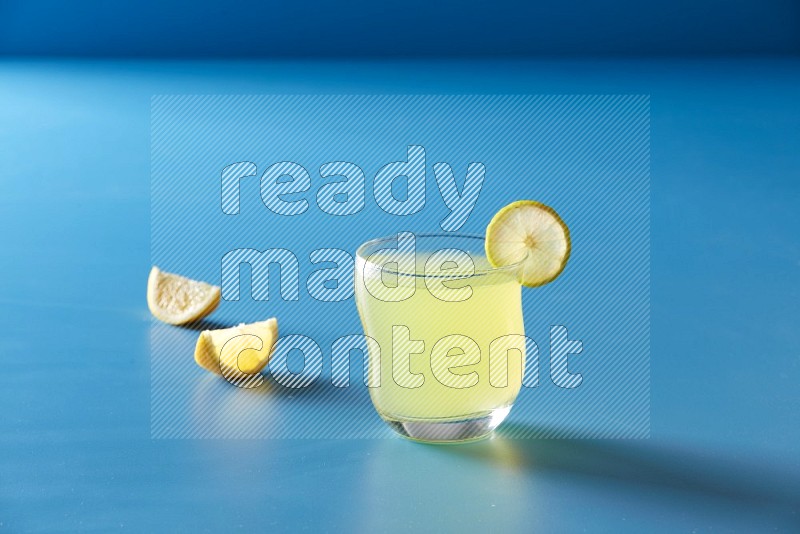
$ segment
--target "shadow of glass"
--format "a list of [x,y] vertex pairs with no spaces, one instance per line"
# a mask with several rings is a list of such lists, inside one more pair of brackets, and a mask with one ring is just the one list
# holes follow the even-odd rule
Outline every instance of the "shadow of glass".
[[456,446],[436,447],[447,454],[458,454],[477,461],[488,462],[504,469],[557,473],[605,482],[613,482],[637,491],[670,493],[674,496],[690,498],[715,499],[740,506],[765,508],[787,514],[789,520],[797,527],[800,508],[800,481],[797,477],[760,466],[723,458],[717,454],[672,450],[656,447],[645,441],[638,442],[601,440],[511,439],[503,436],[529,434],[531,429],[515,423],[507,423],[499,428],[494,439]]

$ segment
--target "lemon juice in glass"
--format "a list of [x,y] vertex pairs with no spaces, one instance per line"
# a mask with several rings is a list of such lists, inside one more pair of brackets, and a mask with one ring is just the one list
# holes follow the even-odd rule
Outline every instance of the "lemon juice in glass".
[[[370,373],[380,373],[379,385],[370,389],[371,398],[379,414],[394,429],[405,436],[426,441],[457,441],[478,438],[492,431],[507,415],[521,387],[524,356],[524,343],[518,353],[516,362],[509,362],[506,376],[490,383],[489,352],[492,341],[511,335],[524,336],[520,285],[515,276],[515,267],[493,269],[484,257],[482,237],[448,235],[415,237],[415,253],[399,251],[392,255],[380,249],[398,243],[393,237],[368,242],[359,249],[356,265],[356,299],[365,333],[377,342],[379,352],[373,344],[369,357]],[[453,261],[451,272],[437,268],[447,264],[447,255],[466,261]]]
[[371,380],[370,395],[377,412],[388,425],[403,436],[421,441],[450,442],[473,440],[487,436],[507,417],[521,388],[525,361],[525,334],[521,297],[521,285],[541,285],[554,279],[563,268],[569,255],[569,237],[564,223],[557,219],[561,234],[546,218],[537,221],[541,207],[526,205],[498,213],[484,236],[445,234],[414,235],[406,233],[367,242],[358,249],[355,268],[356,302],[366,336],[369,340],[368,369]]

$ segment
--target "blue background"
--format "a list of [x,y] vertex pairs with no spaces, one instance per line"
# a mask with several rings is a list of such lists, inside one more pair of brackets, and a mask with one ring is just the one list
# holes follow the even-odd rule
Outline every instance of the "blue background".
[[580,0],[536,1],[517,0],[469,1],[448,0],[435,2],[424,0],[282,2],[277,0],[233,2],[218,0],[145,0],[134,2],[35,0],[5,0],[0,3],[0,51],[18,55],[113,57],[352,57],[489,56],[616,55],[641,56],[664,55],[790,55],[800,53],[800,3],[793,0],[677,0],[665,1],[619,0],[597,1]]
[[[422,20],[419,34],[375,30],[391,18],[410,19],[398,6],[335,13],[332,6],[302,10],[302,28],[288,27],[281,7],[252,8],[264,17],[204,4],[146,4],[121,11],[91,3],[0,2],[0,190],[0,319],[5,329],[0,337],[0,529],[7,531],[224,531],[237,529],[371,531],[421,528],[444,531],[797,532],[800,503],[800,241],[800,117],[796,2],[708,2],[649,4],[618,2],[601,9],[587,3],[537,4],[525,16],[501,3],[423,9],[488,29],[483,32]],[[652,95],[652,246],[651,439],[638,441],[512,440],[501,432],[491,441],[455,447],[432,447],[398,440],[150,440],[150,318],[143,295],[149,266],[150,95],[173,93],[422,93],[532,94],[609,93]],[[191,62],[117,61],[118,56],[210,56],[257,56],[258,61]],[[371,60],[287,61],[284,55],[328,56],[366,54]],[[385,56],[411,54],[417,59],[391,62]],[[594,58],[546,59],[549,53]],[[63,62],[38,56],[85,56]],[[598,53],[642,57],[599,59]],[[461,58],[431,60],[428,55],[455,55]],[[217,20],[228,32],[209,31]],[[512,61],[507,55],[540,57]]]

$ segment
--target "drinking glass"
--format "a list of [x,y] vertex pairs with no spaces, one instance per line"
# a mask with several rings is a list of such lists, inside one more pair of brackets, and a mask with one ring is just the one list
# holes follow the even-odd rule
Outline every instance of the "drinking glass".
[[[368,368],[371,399],[379,415],[393,429],[405,437],[428,442],[447,442],[471,440],[487,436],[507,417],[521,387],[525,358],[524,326],[521,301],[521,287],[517,280],[518,264],[494,269],[485,258],[483,236],[456,234],[416,234],[403,233],[396,236],[372,240],[359,247],[355,266],[356,302],[368,344]],[[413,248],[408,247],[409,239],[413,239]]]

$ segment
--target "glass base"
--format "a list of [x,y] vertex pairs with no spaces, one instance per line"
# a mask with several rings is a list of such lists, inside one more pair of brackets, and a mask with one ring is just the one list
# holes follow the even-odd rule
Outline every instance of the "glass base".
[[506,406],[489,411],[453,419],[413,419],[396,417],[388,414],[380,413],[385,422],[396,432],[405,438],[428,443],[455,443],[482,439],[490,436],[494,430],[507,416],[511,410],[511,406]]

